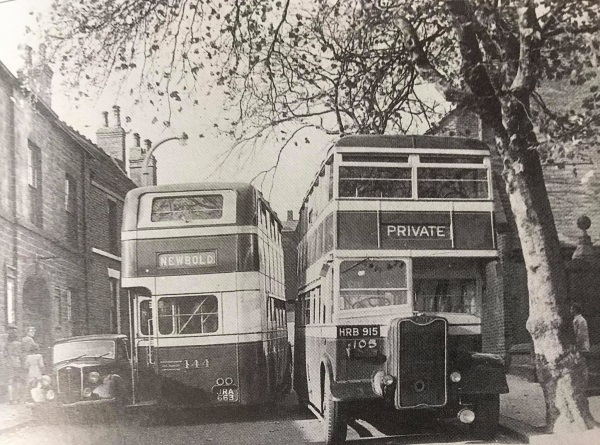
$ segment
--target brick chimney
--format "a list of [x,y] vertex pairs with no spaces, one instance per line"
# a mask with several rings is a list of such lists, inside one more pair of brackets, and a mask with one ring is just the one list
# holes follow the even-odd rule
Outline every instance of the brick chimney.
[[121,126],[120,107],[115,105],[113,108],[113,118],[112,122],[109,122],[109,113],[105,111],[102,113],[103,119],[103,126],[96,131],[96,144],[112,157],[120,163],[124,169],[125,163],[126,150],[125,131]]
[[19,71],[19,78],[28,82],[31,89],[45,104],[51,107],[53,70],[49,66],[46,55],[46,46],[41,44],[38,51],[38,55],[35,65],[33,62],[33,49],[29,46],[24,46],[24,61],[25,65],[24,69]]
[[[137,186],[145,186],[144,181],[142,167],[145,157],[151,148],[152,144],[150,140],[146,139],[144,142],[144,146],[141,145],[140,140],[140,135],[134,132],[133,136],[134,140],[133,147],[128,149],[129,157],[129,177]],[[151,156],[148,164],[149,178],[151,182],[151,185],[156,185],[157,181],[157,163],[155,157]]]

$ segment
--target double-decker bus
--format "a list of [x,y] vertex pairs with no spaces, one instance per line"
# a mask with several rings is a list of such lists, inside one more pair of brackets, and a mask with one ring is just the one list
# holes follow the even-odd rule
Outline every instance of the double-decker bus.
[[482,309],[486,296],[486,273],[498,256],[495,237],[490,151],[482,141],[454,137],[358,135],[342,137],[330,149],[300,209],[298,259],[298,295],[296,304],[294,386],[300,400],[307,403],[323,417],[327,444],[341,443],[346,439],[348,419],[360,417],[361,410],[385,409],[402,418],[417,414],[432,414],[438,417],[457,417],[481,436],[494,435],[499,415],[499,394],[508,391],[502,357],[482,353]]
[[131,315],[133,401],[135,405],[210,406],[222,404],[245,405],[263,404],[273,400],[279,392],[291,387],[291,355],[287,338],[281,222],[260,193],[251,185],[239,183],[201,183],[144,187],[132,190],[126,195],[122,228],[122,286],[129,291]]

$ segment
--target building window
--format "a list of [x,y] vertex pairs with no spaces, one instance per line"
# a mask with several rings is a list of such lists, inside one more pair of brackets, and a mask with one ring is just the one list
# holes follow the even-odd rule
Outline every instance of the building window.
[[15,269],[7,265],[6,278],[6,315],[8,324],[16,323],[16,303],[15,296],[16,298],[15,285],[16,287]]
[[77,200],[77,184],[73,177],[67,174],[65,177],[65,197],[64,204],[66,215],[67,224],[66,225],[66,237],[69,243],[74,246],[77,246],[78,242],[78,223]]
[[41,151],[38,147],[30,142],[29,144],[28,157],[28,180],[29,190],[30,212],[30,220],[35,226],[42,227],[43,222],[42,219],[43,212],[42,211],[42,174]]
[[119,235],[118,219],[117,210],[117,202],[109,199],[108,202],[108,230],[109,252],[116,254],[118,253]]
[[62,293],[59,288],[55,287],[55,295],[56,319],[56,324],[59,325],[62,323],[63,319],[63,297]]
[[68,321],[72,321],[72,307],[73,297],[76,292],[76,291],[71,288],[70,288],[66,291],[65,312],[66,320]]

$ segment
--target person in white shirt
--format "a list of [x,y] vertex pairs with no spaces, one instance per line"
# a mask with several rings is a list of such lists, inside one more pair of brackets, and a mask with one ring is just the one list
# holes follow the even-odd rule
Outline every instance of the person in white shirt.
[[584,387],[588,388],[588,379],[587,356],[590,350],[589,334],[587,322],[582,315],[582,309],[580,303],[573,303],[571,306],[571,313],[573,316],[573,325],[575,336],[575,342],[576,350],[581,354],[583,363],[583,368]]
[[571,312],[573,316],[573,324],[575,335],[576,344],[577,350],[585,356],[590,350],[589,333],[586,319],[582,315],[582,311],[580,303],[573,303],[571,306]]

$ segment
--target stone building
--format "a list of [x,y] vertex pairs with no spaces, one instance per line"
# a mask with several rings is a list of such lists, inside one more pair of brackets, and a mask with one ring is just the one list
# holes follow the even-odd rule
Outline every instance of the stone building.
[[[41,51],[40,63],[33,65],[30,54],[26,59],[25,69],[29,76],[15,76],[0,62],[0,193],[0,265],[2,273],[0,280],[0,348],[3,348],[7,324],[16,324],[20,331],[30,325],[37,327],[36,339],[43,346],[49,346],[55,338],[89,333],[128,332],[128,309],[126,297],[120,290],[120,228],[125,194],[137,184],[127,176],[125,134],[121,125],[118,106],[114,108],[114,117],[109,126],[109,114],[104,112],[104,126],[98,130],[96,145],[62,121],[52,110],[50,90],[53,71],[45,65]],[[142,152],[137,142],[130,152]]]

